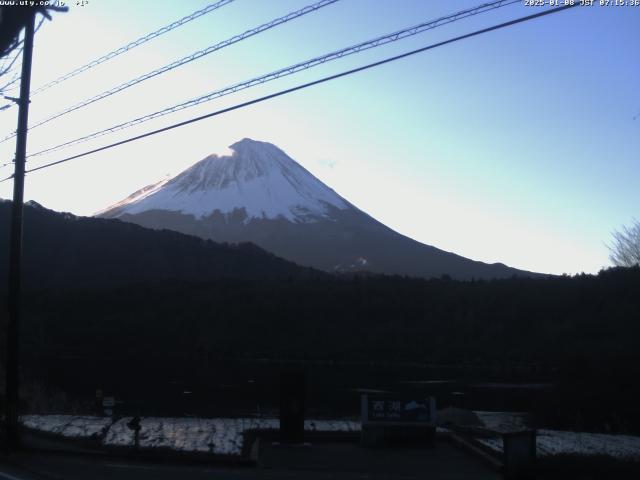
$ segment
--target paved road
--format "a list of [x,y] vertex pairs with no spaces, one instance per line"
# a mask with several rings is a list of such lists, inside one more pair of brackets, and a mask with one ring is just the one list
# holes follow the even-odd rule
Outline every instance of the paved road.
[[442,442],[432,449],[403,449],[365,450],[354,444],[330,444],[291,448],[266,447],[261,455],[260,468],[224,466],[204,464],[165,463],[134,461],[128,459],[58,453],[20,453],[0,461],[0,480],[110,480],[114,479],[159,480],[171,479],[188,480],[251,480],[299,479],[320,480],[328,479],[341,480],[388,480],[408,480],[428,478],[432,480],[496,480],[503,477],[486,467],[475,458],[461,452],[447,443]]

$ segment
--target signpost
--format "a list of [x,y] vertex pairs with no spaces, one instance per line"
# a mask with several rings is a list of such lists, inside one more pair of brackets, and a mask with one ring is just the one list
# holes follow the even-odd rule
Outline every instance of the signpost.
[[284,444],[302,444],[304,440],[305,393],[305,376],[303,371],[281,372],[280,397],[280,441]]
[[114,397],[103,397],[102,402],[103,411],[105,416],[113,416],[114,414],[114,409],[116,402]]
[[527,431],[513,432],[503,434],[504,468],[504,475],[506,479],[524,478],[528,478],[527,475],[531,475],[536,459],[537,452],[536,443],[536,430],[525,430]]
[[416,399],[397,398],[386,396],[371,396],[366,394],[361,396],[361,414],[362,432],[361,441],[363,445],[368,446],[378,445],[387,441],[421,441],[432,442],[434,437],[436,416],[435,407],[435,399],[431,397]]
[[141,419],[139,416],[135,416],[127,423],[127,427],[134,432],[134,448],[136,451],[139,450],[139,435],[141,428]]

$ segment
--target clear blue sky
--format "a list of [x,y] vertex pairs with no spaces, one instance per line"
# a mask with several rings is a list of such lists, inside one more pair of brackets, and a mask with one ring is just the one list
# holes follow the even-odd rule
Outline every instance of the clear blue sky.
[[[394,229],[420,241],[479,260],[503,263],[531,270],[558,273],[595,272],[608,264],[606,245],[612,230],[640,216],[640,115],[640,41],[640,7],[595,7],[574,9],[447,46],[344,79],[27,176],[27,196],[53,209],[88,215],[169,174],[173,175],[212,152],[224,153],[226,146],[244,137],[273,142],[351,202]],[[70,139],[269,71],[388,32],[479,4],[475,1],[413,0],[342,0],[335,5],[225,49],[32,131],[29,151]],[[206,1],[139,1],[89,0],[85,7],[71,6],[70,12],[46,23],[37,34],[32,85],[38,86],[83,63],[210,3]],[[34,121],[91,95],[209,45],[308,4],[311,0],[239,0],[34,98],[30,118]],[[519,4],[471,18],[247,91],[37,160],[34,165],[293,85],[539,10]],[[15,109],[0,113],[1,134],[15,129]],[[0,163],[12,159],[14,144],[0,144]],[[11,184],[0,184],[0,197],[11,196]]]

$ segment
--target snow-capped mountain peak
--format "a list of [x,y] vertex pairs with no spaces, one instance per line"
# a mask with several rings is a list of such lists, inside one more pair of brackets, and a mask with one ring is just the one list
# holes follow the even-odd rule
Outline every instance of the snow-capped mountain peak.
[[529,276],[531,272],[522,272],[500,264],[484,264],[418,242],[394,231],[349,203],[274,145],[245,138],[231,146],[232,155],[210,155],[173,178],[145,187],[101,213],[101,217],[116,218],[154,229],[168,229],[220,242],[251,242],[276,255],[299,264],[333,272],[367,272],[405,275],[430,278],[447,274],[454,278],[505,278],[515,274]]
[[271,219],[282,218],[295,222],[308,222],[327,216],[330,206],[339,209],[346,209],[350,204],[273,144],[245,139],[231,145],[232,154],[228,156],[210,155],[173,178],[146,187],[99,213],[106,216],[120,216],[124,214],[138,214],[146,211],[157,210],[173,211],[193,216],[199,219],[210,215],[217,211],[223,214],[230,214],[238,210],[244,210],[247,222],[254,218]]

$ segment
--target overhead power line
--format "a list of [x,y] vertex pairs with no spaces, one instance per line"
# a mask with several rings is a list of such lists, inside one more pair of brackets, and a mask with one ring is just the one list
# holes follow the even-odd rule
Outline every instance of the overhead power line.
[[[280,91],[200,116],[139,135],[107,145],[26,170],[27,173],[33,172],[44,169],[99,152],[161,133],[193,123],[259,103],[297,91],[389,63],[442,46],[497,30],[579,6],[579,2],[546,10],[459,36],[398,55],[313,81]],[[9,176],[0,181],[3,182],[13,177]]]
[[354,54],[400,40],[452,22],[498,8],[520,2],[520,0],[502,0],[488,3],[450,15],[433,20],[428,21],[363,42],[274,71],[258,77],[238,83],[184,102],[128,121],[28,155],[31,158],[82,143],[109,134],[191,107],[286,76]]
[[235,0],[219,0],[178,20],[173,22],[135,40],[98,58],[87,63],[45,84],[31,92],[31,97],[61,83],[79,74],[135,48],[151,40],[190,22],[198,18],[233,2]]
[[[112,88],[78,103],[59,112],[37,122],[30,126],[30,130],[36,128],[62,116],[84,107],[129,88],[144,81],[174,69],[253,36],[300,17],[335,3],[340,0],[323,0],[275,19],[269,22],[213,45],[159,68],[116,86]],[[15,136],[15,131],[0,141],[1,143]]]

